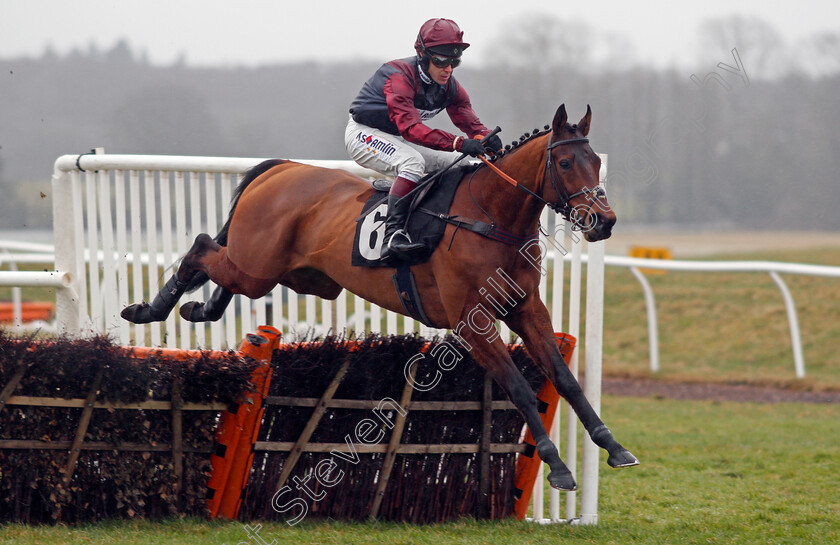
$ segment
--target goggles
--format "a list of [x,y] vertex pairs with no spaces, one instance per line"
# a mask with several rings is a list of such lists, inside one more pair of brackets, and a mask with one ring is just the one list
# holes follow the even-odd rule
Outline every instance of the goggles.
[[444,68],[451,65],[454,68],[460,65],[461,61],[460,57],[449,57],[436,55],[432,55],[430,58],[432,64],[439,68]]

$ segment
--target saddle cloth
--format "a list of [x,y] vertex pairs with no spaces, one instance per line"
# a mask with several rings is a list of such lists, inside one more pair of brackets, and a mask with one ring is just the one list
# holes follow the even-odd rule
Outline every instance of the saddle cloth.
[[[474,170],[475,166],[465,166],[451,169],[440,178],[422,200],[420,206],[412,213],[408,222],[407,231],[412,241],[424,243],[425,251],[419,252],[415,260],[405,265],[415,265],[427,261],[441,240],[447,223],[435,214],[447,215],[460,181],[469,170]],[[383,267],[388,266],[380,261],[385,229],[385,220],[387,216],[387,190],[380,189],[375,185],[376,190],[365,204],[361,215],[357,220],[351,262],[352,266],[373,267]]]

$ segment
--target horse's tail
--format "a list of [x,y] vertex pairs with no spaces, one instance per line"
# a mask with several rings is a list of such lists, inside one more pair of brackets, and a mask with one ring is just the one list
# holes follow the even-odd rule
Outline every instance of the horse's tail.
[[280,159],[271,159],[262,162],[248,170],[235,190],[232,199],[228,218],[226,222],[215,238],[215,242],[222,246],[226,246],[229,227],[237,205],[241,196],[247,188],[255,179],[268,170],[287,161]]
[[[228,217],[224,225],[214,239],[216,243],[222,246],[226,246],[229,228],[237,205],[242,195],[248,186],[257,178],[268,170],[287,161],[280,159],[270,159],[259,164],[246,171],[241,181],[235,190],[232,198]],[[190,293],[198,289],[209,280],[208,276],[202,272],[195,275],[192,280],[188,283],[187,292]]]

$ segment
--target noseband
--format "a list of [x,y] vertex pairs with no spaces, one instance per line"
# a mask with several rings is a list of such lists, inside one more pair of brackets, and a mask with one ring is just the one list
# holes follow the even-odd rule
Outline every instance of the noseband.
[[546,166],[539,192],[542,193],[541,189],[545,184],[545,177],[547,172],[551,183],[560,200],[554,203],[549,202],[541,195],[520,184],[482,156],[479,157],[486,165],[504,180],[534,198],[562,216],[565,220],[569,222],[578,230],[586,230],[590,228],[571,205],[570,201],[581,196],[588,197],[588,206],[583,218],[587,218],[593,206],[597,203],[603,209],[609,208],[601,199],[606,197],[605,191],[600,185],[593,188],[584,188],[572,194],[565,189],[553,161],[551,150],[560,145],[575,143],[589,143],[588,138],[578,137],[554,142],[547,145],[547,153]]
[[574,193],[570,194],[563,185],[553,159],[551,150],[561,145],[576,143],[589,143],[588,138],[577,137],[568,139],[556,141],[547,145],[547,153],[546,166],[543,181],[547,172],[552,186],[559,197],[558,203],[550,203],[542,199],[547,206],[577,227],[583,229],[587,227],[573,210],[570,201],[580,196],[589,197],[589,204],[587,210],[587,214],[594,204],[607,195],[600,185],[593,188],[584,188]]

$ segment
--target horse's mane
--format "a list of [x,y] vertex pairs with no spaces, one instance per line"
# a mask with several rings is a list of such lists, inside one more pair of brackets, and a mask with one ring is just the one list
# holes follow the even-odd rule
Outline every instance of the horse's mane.
[[[493,162],[504,156],[506,154],[513,151],[520,146],[532,140],[546,135],[550,133],[551,129],[550,125],[545,125],[542,130],[536,128],[529,132],[524,133],[519,139],[511,142],[511,144],[505,145],[503,150],[495,155],[490,161]],[[568,132],[575,133],[578,127],[569,123],[567,123],[565,127]]]

